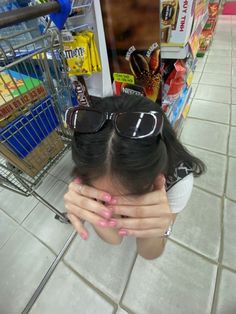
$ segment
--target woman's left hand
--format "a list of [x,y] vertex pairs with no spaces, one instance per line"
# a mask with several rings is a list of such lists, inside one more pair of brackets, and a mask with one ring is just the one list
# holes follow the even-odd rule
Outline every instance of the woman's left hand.
[[141,196],[115,197],[116,205],[112,205],[111,208],[114,214],[125,216],[129,218],[110,219],[110,225],[118,229],[119,229],[119,234],[123,236],[130,235],[140,238],[145,238],[162,237],[170,225],[174,220],[176,215],[171,212],[168,202],[165,186],[165,181],[164,177],[159,177],[154,184],[154,190],[151,192]]

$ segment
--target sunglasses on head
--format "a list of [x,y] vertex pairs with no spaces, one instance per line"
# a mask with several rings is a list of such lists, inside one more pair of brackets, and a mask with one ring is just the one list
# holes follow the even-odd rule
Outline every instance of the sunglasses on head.
[[163,117],[160,113],[155,111],[145,112],[117,112],[113,113],[107,112],[103,112],[90,108],[68,108],[65,114],[65,121],[68,126],[75,131],[82,134],[97,133],[104,125],[108,120],[111,120],[116,131],[118,135],[128,138],[133,139],[137,139],[162,135],[163,123]]

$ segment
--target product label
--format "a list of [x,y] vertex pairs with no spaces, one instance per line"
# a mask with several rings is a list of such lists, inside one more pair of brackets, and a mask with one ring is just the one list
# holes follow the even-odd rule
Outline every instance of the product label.
[[134,84],[134,76],[129,74],[123,73],[114,73],[113,75],[114,81],[123,83]]

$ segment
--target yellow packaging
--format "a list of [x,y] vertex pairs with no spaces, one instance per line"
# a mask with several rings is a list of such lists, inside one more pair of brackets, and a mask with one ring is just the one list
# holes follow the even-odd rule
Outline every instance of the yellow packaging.
[[65,56],[66,57],[69,69],[69,76],[80,75],[91,75],[92,71],[91,66],[90,54],[89,43],[89,38],[86,37],[80,34],[76,36],[73,36],[74,40],[74,41],[69,42],[65,42],[63,43]]
[[[90,38],[91,40],[91,60],[93,57],[95,61],[94,62],[96,64],[95,68],[96,68],[95,72],[100,72],[101,70],[101,64],[99,54],[98,52],[96,43],[94,37],[94,33],[91,31],[87,30],[82,33],[84,34]],[[93,53],[94,57],[92,55]],[[93,63],[93,61],[91,62]]]
[[81,33],[83,36],[88,38],[89,47],[90,51],[90,56],[92,72],[97,72],[97,64],[96,57],[94,49],[94,43],[92,39],[93,33],[91,32],[81,32]]

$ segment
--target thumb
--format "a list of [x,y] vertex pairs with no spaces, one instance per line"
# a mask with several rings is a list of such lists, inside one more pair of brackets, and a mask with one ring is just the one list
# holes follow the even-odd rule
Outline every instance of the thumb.
[[161,189],[165,188],[166,179],[165,179],[164,175],[160,175],[158,176],[157,176],[154,182],[154,189],[157,190],[163,190]]

